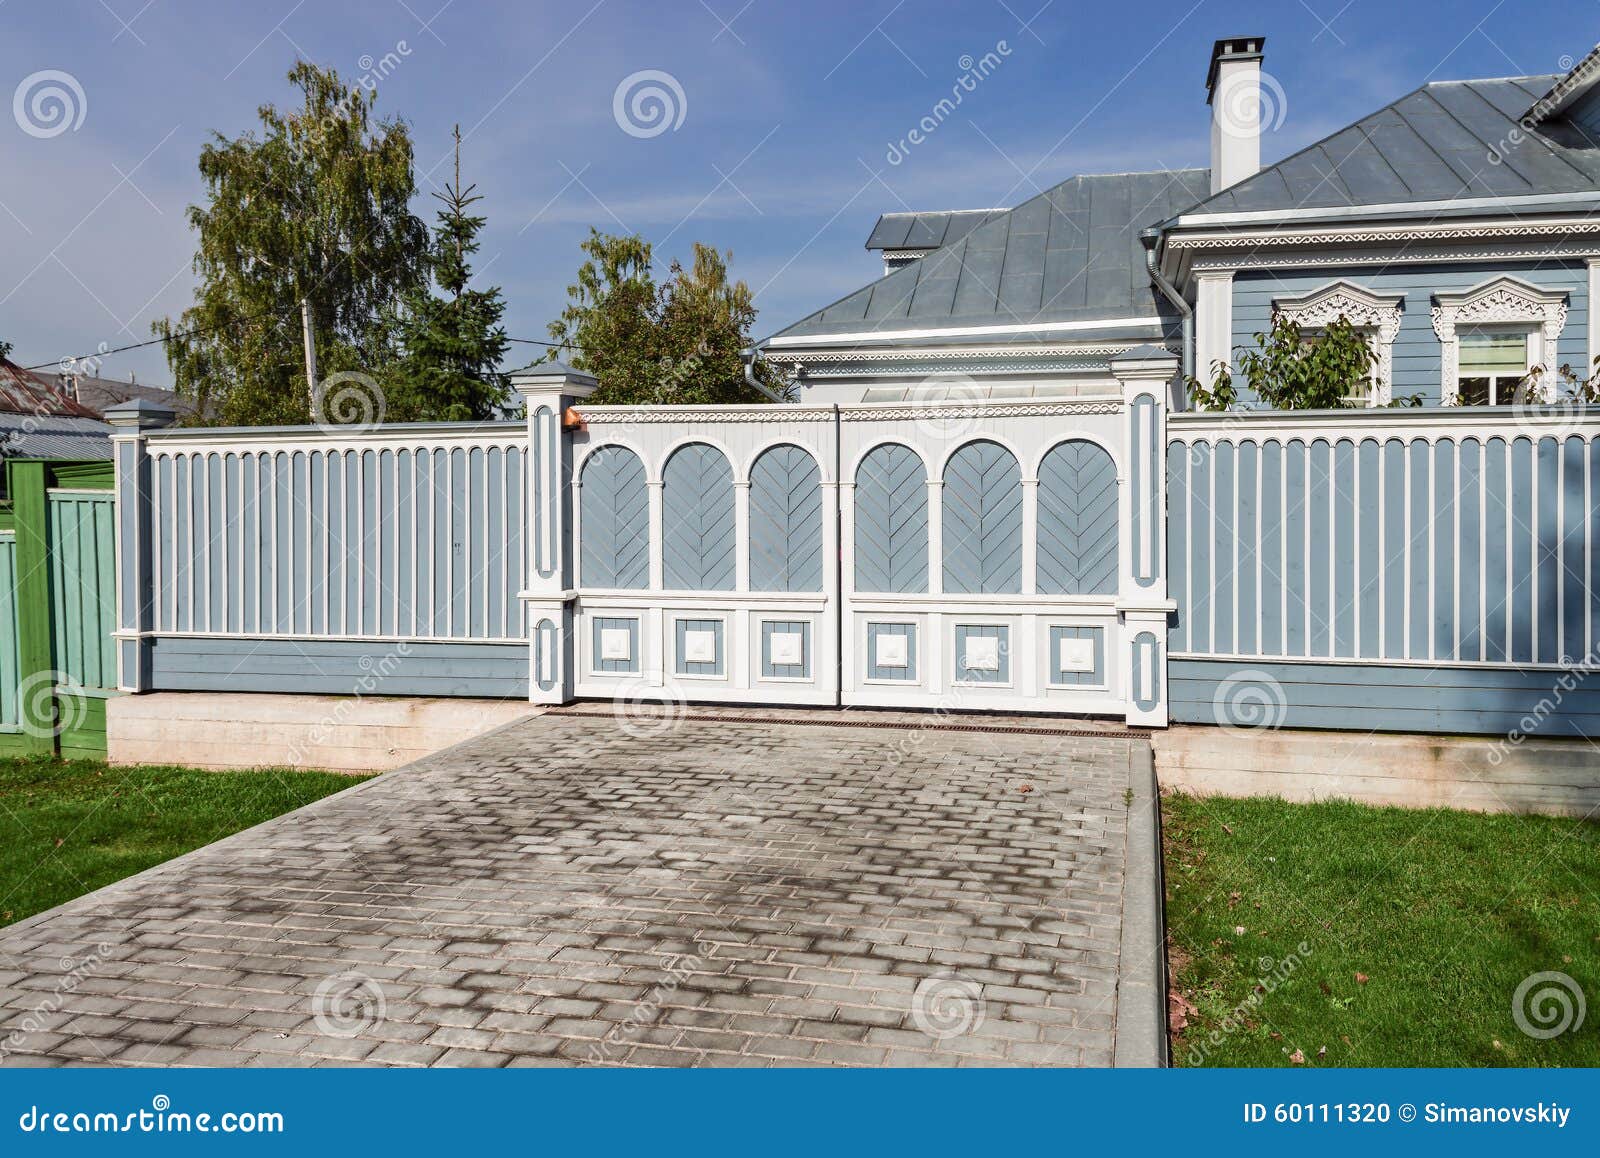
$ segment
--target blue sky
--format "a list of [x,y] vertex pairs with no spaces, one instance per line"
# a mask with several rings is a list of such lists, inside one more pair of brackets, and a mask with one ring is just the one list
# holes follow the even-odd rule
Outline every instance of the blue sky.
[[[589,225],[651,238],[663,264],[698,240],[734,251],[733,270],[756,290],[763,336],[869,281],[881,267],[862,246],[879,212],[1013,205],[1071,175],[1206,164],[1209,133],[1203,83],[1211,42],[1220,35],[1266,35],[1266,70],[1284,95],[1281,123],[1264,138],[1264,161],[1276,160],[1428,80],[1559,72],[1600,37],[1600,4],[1527,0],[1281,0],[1275,3],[1086,3],[1081,0],[865,0],[803,4],[776,0],[573,0],[569,3],[503,3],[478,0],[257,0],[253,3],[146,0],[0,0],[4,96],[44,69],[69,73],[83,93],[77,127],[42,137],[0,117],[0,331],[24,365],[147,339],[151,319],[177,313],[191,300],[193,240],[183,210],[199,196],[196,152],[211,131],[234,135],[254,125],[258,104],[293,100],[283,76],[300,54],[377,83],[380,111],[406,118],[416,136],[422,190],[445,178],[451,124],[463,125],[465,175],[487,198],[480,282],[503,286],[511,335],[540,338],[561,305]],[[674,127],[622,129],[613,109],[623,79],[647,70],[669,74]],[[892,164],[888,153],[986,52],[1000,60],[926,140]],[[165,358],[158,347],[105,359],[103,374],[166,384]]]

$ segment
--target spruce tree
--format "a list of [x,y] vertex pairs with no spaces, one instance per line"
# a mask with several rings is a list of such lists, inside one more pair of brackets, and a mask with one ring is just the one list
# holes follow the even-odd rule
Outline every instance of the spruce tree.
[[393,321],[397,358],[382,378],[390,421],[463,421],[492,417],[509,396],[507,380],[498,368],[509,344],[501,322],[505,306],[499,287],[471,290],[472,271],[469,259],[479,249],[478,234],[487,219],[469,211],[481,198],[474,185],[463,187],[460,174],[460,126],[455,127],[455,178],[436,198],[442,202],[428,259],[432,277],[443,297],[422,286],[402,294],[399,313]]

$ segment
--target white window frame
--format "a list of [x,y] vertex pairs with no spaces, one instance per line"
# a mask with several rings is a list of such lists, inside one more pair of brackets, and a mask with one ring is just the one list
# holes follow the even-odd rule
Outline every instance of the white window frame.
[[1393,346],[1400,327],[1404,294],[1379,294],[1351,281],[1337,280],[1299,297],[1274,299],[1272,319],[1293,321],[1305,332],[1317,335],[1342,316],[1367,340],[1373,356],[1371,386],[1365,399],[1367,407],[1385,406],[1392,398]]
[[1510,376],[1506,374],[1464,374],[1459,368],[1460,339],[1464,335],[1480,332],[1517,333],[1524,338],[1524,366],[1512,387],[1514,394],[1515,387],[1525,381],[1532,369],[1541,363],[1532,354],[1535,346],[1542,343],[1537,326],[1521,323],[1476,323],[1469,326],[1459,326],[1456,333],[1457,349],[1457,370],[1454,380],[1456,394],[1452,404],[1459,404],[1459,383],[1464,376],[1491,378],[1489,405],[1511,405],[1515,397],[1502,398],[1498,380]]
[[1431,314],[1433,329],[1441,344],[1441,400],[1444,405],[1457,405],[1459,397],[1459,330],[1528,327],[1527,366],[1542,366],[1546,372],[1538,387],[1539,401],[1549,401],[1553,397],[1556,368],[1554,364],[1559,338],[1566,324],[1568,292],[1543,289],[1508,275],[1501,275],[1460,293],[1435,293]]

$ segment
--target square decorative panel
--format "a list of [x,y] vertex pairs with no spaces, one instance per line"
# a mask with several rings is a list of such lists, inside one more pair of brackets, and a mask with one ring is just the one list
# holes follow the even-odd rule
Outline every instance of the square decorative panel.
[[760,674],[763,679],[810,679],[812,674],[810,653],[811,625],[810,621],[785,621],[763,620],[760,624]]
[[599,617],[594,619],[591,640],[591,668],[597,674],[637,674],[640,670],[640,620],[635,617]]
[[715,663],[717,656],[717,634],[713,631],[709,630],[689,629],[684,634],[682,658],[685,663]]
[[602,628],[600,632],[600,659],[608,661],[632,661],[632,632],[625,628]]
[[1061,672],[1074,673],[1092,672],[1095,667],[1095,641],[1088,639],[1062,637],[1058,642],[1058,668]]
[[722,619],[678,619],[674,621],[675,663],[674,670],[678,675],[713,677],[726,677],[725,648],[725,625]]
[[968,636],[964,654],[966,668],[970,671],[996,672],[1000,671],[1000,661],[999,638],[991,636]]
[[1009,685],[1011,677],[1010,668],[1009,625],[958,625],[955,629],[955,679],[957,683]]
[[804,636],[799,632],[775,632],[770,637],[770,658],[773,665],[788,666],[800,665],[804,663]]
[[1098,686],[1106,684],[1104,636],[1104,629],[1096,626],[1051,625],[1049,632],[1049,649],[1047,661],[1048,683],[1058,686]]
[[866,675],[867,679],[907,682],[918,679],[916,626],[911,623],[867,623]]

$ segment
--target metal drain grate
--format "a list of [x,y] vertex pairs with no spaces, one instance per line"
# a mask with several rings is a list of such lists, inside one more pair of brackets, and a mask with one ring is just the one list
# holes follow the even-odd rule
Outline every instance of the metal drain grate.
[[[1062,736],[1127,740],[1148,739],[1147,734],[1125,729],[1103,729],[1001,724],[957,723],[946,721],[925,724],[916,719],[892,720],[829,718],[798,716],[776,717],[723,713],[686,712],[674,715],[676,719],[694,722],[731,723],[855,728],[886,730],[928,730],[974,733]],[[546,709],[543,715],[585,718],[598,718],[609,714],[604,711],[563,707]]]

